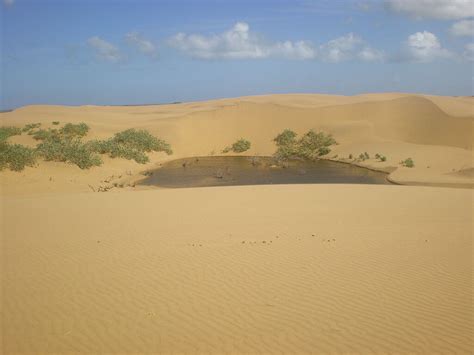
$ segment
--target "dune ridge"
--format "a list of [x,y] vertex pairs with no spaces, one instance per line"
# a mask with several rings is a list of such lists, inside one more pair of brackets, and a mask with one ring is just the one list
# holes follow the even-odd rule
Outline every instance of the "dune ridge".
[[[145,166],[128,161],[106,161],[103,167],[83,171],[73,166],[59,166],[53,163],[40,162],[40,168],[28,168],[23,173],[1,172],[3,194],[61,191],[90,191],[89,185],[95,186],[112,174],[119,175],[131,171],[127,181],[133,181],[140,178],[139,172],[171,158],[217,154],[230,143],[243,136],[252,142],[252,149],[245,154],[271,155],[276,150],[272,139],[286,127],[302,133],[310,129],[323,130],[333,134],[339,143],[327,157],[350,163],[349,155],[357,156],[367,151],[372,157],[377,153],[387,156],[387,162],[378,162],[373,159],[358,163],[359,165],[390,172],[390,179],[396,182],[433,185],[472,186],[474,182],[467,175],[453,173],[474,167],[472,144],[474,140],[474,102],[473,98],[394,94],[369,94],[354,96],[310,95],[268,95],[165,105],[135,106],[84,106],[74,107],[39,105],[23,107],[11,112],[0,114],[2,124],[19,126],[33,122],[41,122],[46,126],[55,120],[62,122],[86,122],[92,129],[87,139],[104,138],[129,127],[144,128],[170,142],[175,154],[170,157],[160,154],[153,154],[150,163]],[[409,157],[415,161],[415,169],[402,168],[398,162]],[[13,137],[12,141],[33,145],[34,141],[28,136]],[[56,181],[52,187],[48,178]]]

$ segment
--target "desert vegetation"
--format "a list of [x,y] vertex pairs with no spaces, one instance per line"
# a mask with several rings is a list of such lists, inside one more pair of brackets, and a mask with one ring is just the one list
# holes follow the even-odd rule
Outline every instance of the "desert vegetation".
[[231,152],[237,153],[241,153],[246,151],[250,149],[251,145],[251,142],[245,139],[241,138],[231,145],[233,146],[226,147],[223,151],[223,153],[227,153],[233,151]]
[[331,145],[338,144],[332,136],[332,135],[321,132],[316,132],[312,130],[305,133],[301,138],[297,139],[297,135],[293,130],[286,129],[273,139],[277,146],[277,150],[274,155],[278,160],[286,160],[292,158],[300,158],[314,160],[329,153]]
[[413,162],[412,158],[408,158],[400,162],[401,165],[405,167],[412,168],[415,166],[414,161]]
[[[138,163],[147,163],[149,159],[146,153],[163,151],[168,154],[173,154],[170,145],[164,141],[155,137],[145,130],[130,129],[117,133],[111,138],[104,140],[96,140],[84,142],[83,139],[89,131],[89,126],[84,123],[73,124],[69,122],[60,128],[52,128],[44,129],[40,128],[40,123],[26,125],[22,128],[12,127],[0,127],[0,170],[6,168],[16,171],[21,171],[27,166],[34,166],[38,157],[50,161],[64,162],[76,165],[83,170],[102,164],[101,154],[106,154],[113,158],[121,158],[134,160]],[[9,137],[21,134],[25,132],[39,142],[34,149],[18,144],[11,144],[6,141]]]

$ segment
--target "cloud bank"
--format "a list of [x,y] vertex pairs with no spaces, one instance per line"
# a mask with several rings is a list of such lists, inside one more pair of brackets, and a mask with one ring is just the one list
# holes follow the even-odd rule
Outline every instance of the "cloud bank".
[[97,57],[106,61],[113,62],[118,62],[122,57],[119,49],[114,45],[104,40],[97,36],[95,36],[88,39],[87,42],[88,45],[95,50]]
[[303,40],[295,41],[284,41],[270,42],[250,30],[250,26],[244,22],[237,22],[232,28],[222,33],[207,36],[199,34],[192,34],[178,33],[168,40],[169,45],[192,57],[200,59],[250,59],[273,58],[282,58],[300,60],[320,59],[332,62],[338,62],[355,58],[367,61],[381,60],[383,56],[382,52],[371,48],[359,37],[352,33],[333,40],[318,47],[311,42]]
[[149,40],[145,38],[137,32],[130,32],[125,35],[125,40],[129,45],[137,50],[143,54],[148,56],[152,58],[157,58],[158,55],[156,46]]
[[386,3],[388,9],[394,12],[404,14],[419,19],[457,20],[472,17],[474,17],[474,0],[387,0]]

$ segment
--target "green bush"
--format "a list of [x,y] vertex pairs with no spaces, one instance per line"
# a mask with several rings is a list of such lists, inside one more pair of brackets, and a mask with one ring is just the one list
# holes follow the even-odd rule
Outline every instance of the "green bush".
[[6,141],[9,137],[17,135],[21,135],[22,131],[20,128],[11,126],[3,126],[1,127],[0,128],[0,142],[2,142]]
[[22,132],[28,132],[32,131],[32,130],[40,127],[41,125],[41,123],[30,123],[32,124],[27,124],[22,128]]
[[116,143],[125,146],[129,148],[138,150],[142,152],[150,152],[154,151],[158,152],[161,151],[165,152],[171,156],[172,152],[170,145],[163,140],[157,138],[152,135],[146,130],[141,130],[129,129],[118,133],[111,139]]
[[63,136],[67,138],[73,138],[77,137],[80,138],[86,136],[89,130],[89,128],[85,123],[81,123],[77,124],[68,123],[62,127],[59,131],[59,133]]
[[50,139],[60,140],[62,138],[59,131],[56,129],[41,129],[34,131],[30,131],[29,134],[36,140],[42,140],[42,141]]
[[10,145],[5,140],[0,143],[0,171],[7,167],[11,170],[15,171],[19,171],[23,170],[27,166],[34,166],[36,163],[36,153],[34,149],[17,144]]
[[413,168],[415,166],[414,161],[410,158],[408,158],[403,161],[399,163],[406,167],[411,168]]
[[145,163],[149,160],[145,152],[163,151],[169,154],[173,154],[170,145],[164,141],[152,136],[148,131],[131,129],[115,134],[112,138],[105,140],[95,140],[85,143],[81,140],[90,129],[85,123],[74,124],[68,123],[59,129],[53,128],[33,130],[39,128],[39,124],[30,124],[25,127],[35,140],[40,141],[34,149],[18,145],[11,145],[6,142],[7,138],[13,135],[21,134],[22,129],[14,127],[0,127],[0,169],[9,168],[13,170],[21,170],[26,166],[34,165],[38,156],[47,161],[67,162],[76,165],[82,169],[87,169],[91,167],[101,165],[102,161],[99,154],[108,154],[111,158],[119,157],[127,159],[132,159],[139,163]]
[[102,164],[102,161],[99,156],[92,151],[89,147],[78,139],[48,139],[37,145],[37,154],[47,161],[67,162],[76,165],[82,169],[87,169],[93,166],[98,166]]
[[134,160],[138,163],[144,164],[150,160],[148,158],[144,152],[160,151],[166,152],[169,156],[172,152],[170,145],[164,141],[152,136],[149,132],[142,130],[129,129],[125,131],[117,133],[114,137],[107,140],[96,140],[86,143],[91,151],[101,154],[107,154],[112,158],[116,158],[118,157],[130,160]]
[[323,132],[315,132],[311,130],[306,133],[298,140],[296,133],[290,130],[286,129],[275,138],[274,140],[277,146],[277,150],[275,156],[280,159],[286,159],[296,157],[313,160],[317,159],[321,156],[326,155],[331,151],[329,147],[332,145],[337,143],[331,135]]
[[232,145],[233,146],[228,147],[223,150],[223,153],[227,153],[231,151],[235,153],[241,153],[246,151],[250,149],[251,145],[251,142],[242,138],[238,140]]
[[299,156],[305,158],[313,160],[330,152],[329,146],[336,144],[336,142],[331,135],[328,135],[322,132],[317,133],[310,129],[298,142],[298,147],[297,151]]
[[375,158],[381,161],[381,162],[385,162],[386,161],[386,157],[382,155],[377,153],[376,155],[375,153]]

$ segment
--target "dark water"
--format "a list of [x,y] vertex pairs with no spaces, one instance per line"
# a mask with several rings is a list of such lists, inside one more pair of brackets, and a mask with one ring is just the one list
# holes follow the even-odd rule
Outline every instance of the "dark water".
[[225,157],[208,157],[188,158],[171,161],[164,164],[158,169],[148,172],[152,174],[139,183],[143,185],[177,188],[192,187],[270,184],[304,184],[327,183],[364,184],[391,184],[386,179],[386,174],[346,164],[322,160],[315,162],[292,160],[283,165],[277,165],[273,158],[267,157],[236,157],[229,156]]

